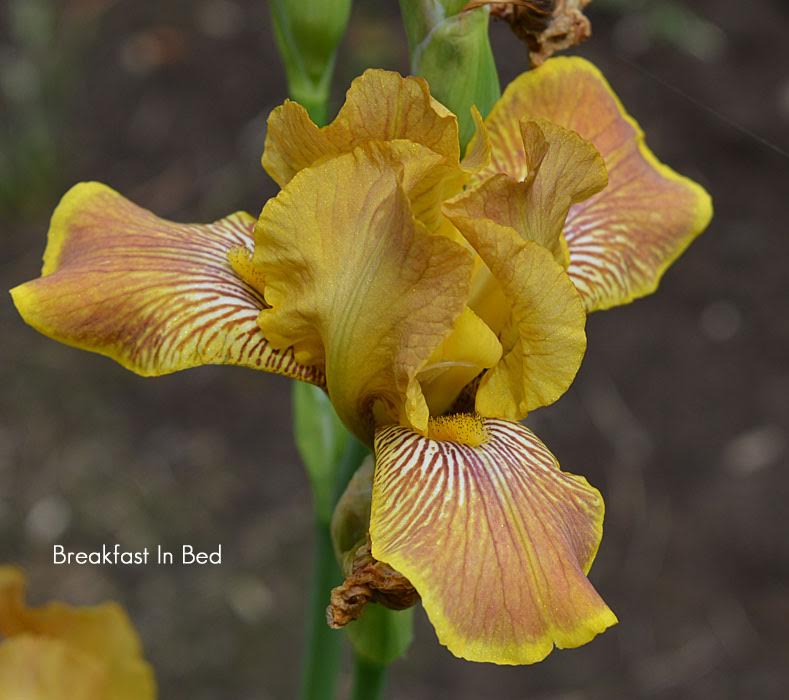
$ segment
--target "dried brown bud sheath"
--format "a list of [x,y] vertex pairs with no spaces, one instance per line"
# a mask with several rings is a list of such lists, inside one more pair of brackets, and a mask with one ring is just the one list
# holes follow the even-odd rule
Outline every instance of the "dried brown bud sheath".
[[352,569],[341,586],[334,588],[331,594],[331,602],[327,609],[327,622],[331,628],[340,628],[360,617],[366,604],[373,601],[393,610],[401,610],[414,606],[419,600],[419,595],[407,579],[387,565],[374,559],[370,552],[369,537],[367,542],[359,547],[353,560]]
[[508,22],[517,36],[527,44],[531,62],[535,65],[540,65],[555,52],[572,47],[588,38],[591,34],[591,25],[588,19],[583,13],[583,8],[592,0],[512,0],[508,2],[492,2],[484,0],[474,0],[466,5],[464,11],[486,5],[490,6],[491,15]]

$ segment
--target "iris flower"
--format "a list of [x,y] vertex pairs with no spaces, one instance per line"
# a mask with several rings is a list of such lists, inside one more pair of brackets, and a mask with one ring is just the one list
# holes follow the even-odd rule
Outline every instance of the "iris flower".
[[21,570],[11,566],[0,566],[0,635],[5,638],[0,644],[0,697],[29,700],[155,700],[156,688],[152,670],[142,657],[140,641],[125,612],[114,603],[78,608],[54,602],[38,608],[28,608],[25,602],[25,580]]
[[555,457],[520,420],[533,410],[559,399],[574,379],[584,353],[586,312],[622,304],[653,291],[663,271],[707,224],[712,210],[703,189],[660,164],[598,70],[582,59],[562,57],[514,80],[485,121],[476,113],[477,133],[461,161],[456,117],[431,97],[424,80],[372,69],[353,82],[335,122],[319,129],[301,106],[288,100],[270,114],[262,165],[282,189],[264,207],[258,220],[240,212],[208,225],[173,224],[141,209],[104,185],[89,183],[73,187],[54,212],[41,277],[12,291],[16,305],[28,324],[61,342],[107,355],[140,375],[158,375],[204,364],[233,364],[274,372],[324,387],[344,425],[375,450],[375,468],[370,527],[372,556],[404,575],[416,589],[441,642],[463,659],[510,664],[533,663],[557,647],[579,647],[617,621],[587,578],[602,536],[603,499],[584,478],[561,471]]

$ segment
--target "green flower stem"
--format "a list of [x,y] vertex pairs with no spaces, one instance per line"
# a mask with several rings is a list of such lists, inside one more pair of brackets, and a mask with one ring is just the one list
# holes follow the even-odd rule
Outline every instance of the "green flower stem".
[[385,684],[387,666],[374,663],[367,660],[357,654],[354,658],[353,677],[351,695],[351,700],[378,700],[383,697],[383,692]]
[[335,697],[342,650],[342,634],[328,627],[325,612],[331,589],[342,583],[342,575],[335,557],[330,532],[331,515],[350,478],[368,454],[367,448],[347,432],[337,417],[330,402],[322,390],[303,384],[295,384],[293,388],[294,422],[294,436],[311,481],[315,514],[313,571],[308,612],[306,654],[304,662],[301,693],[302,700],[331,700]]
[[[325,613],[332,588],[341,584],[343,578],[335,557],[330,532],[331,514],[348,481],[369,452],[367,448],[347,432],[337,419],[332,406],[321,390],[305,385],[295,384],[293,390],[294,408],[294,434],[311,481],[315,508],[314,547],[312,578],[308,614],[306,652],[302,674],[301,700],[331,700],[335,698],[342,651],[342,634],[328,627]],[[337,455],[338,447],[343,450]]]
[[327,626],[325,613],[331,589],[341,583],[342,578],[334,553],[328,526],[317,519],[314,530],[314,551],[312,577],[310,594],[306,652],[303,669],[301,695],[302,700],[334,700],[336,692],[342,650],[341,635]]

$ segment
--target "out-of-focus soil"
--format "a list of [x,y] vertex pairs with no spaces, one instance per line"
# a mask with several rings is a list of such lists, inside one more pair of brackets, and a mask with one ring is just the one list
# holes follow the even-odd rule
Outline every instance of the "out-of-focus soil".
[[[570,471],[586,475],[607,498],[606,535],[591,576],[621,623],[581,650],[556,652],[534,668],[503,668],[459,662],[440,646],[420,611],[416,643],[391,672],[391,699],[542,700],[784,698],[789,682],[789,536],[787,529],[789,410],[789,64],[789,6],[782,0],[729,3],[701,0],[685,4],[718,28],[718,51],[702,60],[663,41],[646,42],[634,16],[591,6],[595,37],[579,51],[601,67],[663,160],[707,186],[717,204],[715,222],[670,271],[655,296],[590,318],[588,355],[574,388],[554,406],[536,413],[530,423]],[[240,369],[204,368],[154,380],[138,378],[103,358],[54,344],[23,325],[7,298],[2,307],[0,363],[0,559],[26,566],[34,600],[121,600],[136,621],[167,700],[292,698],[296,691],[311,540],[310,502],[306,481],[289,438],[289,386],[285,380]],[[142,1],[110,4],[83,36],[60,102],[55,135],[61,149],[55,184],[32,215],[3,216],[0,282],[6,289],[37,274],[50,212],[66,187],[79,180],[100,179],[165,217],[206,221],[242,207],[255,214],[276,189],[259,167],[267,112],[286,97],[265,3],[250,0]],[[132,546],[224,545],[225,563],[217,568],[54,568],[50,563],[53,542],[82,550],[113,541]],[[338,64],[337,93],[366,65],[408,69],[395,9],[359,2]],[[525,68],[525,53],[502,25],[493,34],[504,83]],[[6,17],[0,54],[15,52]]]

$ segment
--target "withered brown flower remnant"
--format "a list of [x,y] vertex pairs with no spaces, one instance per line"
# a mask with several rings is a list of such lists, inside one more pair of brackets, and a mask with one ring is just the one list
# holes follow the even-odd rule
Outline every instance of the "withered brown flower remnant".
[[373,458],[368,458],[353,476],[337,504],[331,523],[331,532],[336,556],[345,577],[343,584],[333,589],[326,614],[329,627],[340,628],[360,617],[365,606],[372,601],[394,610],[401,610],[414,606],[421,598],[409,581],[391,567],[375,559],[371,553],[371,541],[369,533],[373,474]]
[[591,34],[591,25],[589,20],[583,13],[583,8],[592,0],[513,0],[509,2],[491,2],[483,0],[475,0],[466,4],[464,11],[489,4],[492,16],[507,21],[516,35],[527,44],[531,62],[536,66],[541,64],[555,52],[569,48],[587,39]]
[[357,550],[342,585],[332,589],[330,603],[326,611],[327,621],[330,627],[337,629],[360,617],[367,603],[375,602],[394,610],[403,610],[414,606],[421,598],[407,579],[389,566],[373,558],[370,552],[369,536],[367,542]]

